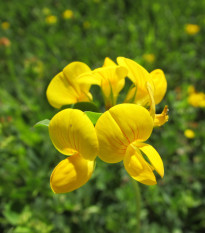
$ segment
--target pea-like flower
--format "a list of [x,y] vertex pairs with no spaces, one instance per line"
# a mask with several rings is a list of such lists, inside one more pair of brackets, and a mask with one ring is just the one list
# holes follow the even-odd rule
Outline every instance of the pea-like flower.
[[48,101],[52,106],[56,108],[60,108],[64,105],[73,104],[79,102],[89,101],[93,98],[92,97],[91,93],[89,92],[90,86],[90,84],[86,84],[82,82],[79,84],[77,81],[80,76],[81,75],[88,72],[91,72],[91,70],[85,63],[79,62],[72,62],[65,67],[62,72],[58,73],[51,81],[48,87],[46,92]]
[[205,93],[201,92],[198,92],[196,91],[194,86],[189,86],[188,91],[189,94],[188,99],[188,103],[194,107],[199,107],[204,108],[205,106]]
[[[164,175],[164,170],[163,163],[159,154],[151,145],[144,143],[150,136],[152,132],[154,124],[153,119],[148,111],[144,107],[134,104],[120,104],[111,108],[100,116],[95,126],[99,143],[99,157],[104,161],[108,163],[115,163],[119,162],[123,160],[125,168],[131,177],[136,180],[144,184],[148,185],[152,185],[156,184],[156,179],[153,170],[155,170],[162,178]],[[145,160],[144,155],[146,156],[149,161]]]
[[50,179],[50,183],[52,190],[56,193],[63,193],[70,192],[80,187],[86,183],[90,178],[93,172],[94,168],[95,159],[97,155],[98,151],[98,141],[94,126],[85,113],[79,110],[75,109],[65,109],[56,114],[51,120],[49,124],[49,134],[52,142],[56,149],[62,154],[71,156],[63,160],[57,165],[53,171]]
[[78,80],[79,83],[87,83],[91,85],[96,85],[100,86],[103,94],[106,109],[108,109],[116,104],[118,96],[120,92],[123,88],[125,84],[125,78],[127,75],[128,71],[126,67],[120,66],[113,62],[110,58],[106,57],[104,61],[103,67],[99,68],[96,69],[91,72],[84,75],[81,75],[79,79]]
[[129,91],[126,98],[125,102],[131,102],[139,104],[143,106],[145,106],[146,105],[149,98],[149,96],[146,85],[148,81],[149,82],[153,90],[155,104],[159,104],[163,98],[166,92],[167,88],[167,82],[163,71],[159,69],[154,70],[150,73],[140,65],[134,61],[130,59],[122,57],[118,57],[117,60],[118,64],[127,68],[128,70],[128,78],[133,82],[134,86]]

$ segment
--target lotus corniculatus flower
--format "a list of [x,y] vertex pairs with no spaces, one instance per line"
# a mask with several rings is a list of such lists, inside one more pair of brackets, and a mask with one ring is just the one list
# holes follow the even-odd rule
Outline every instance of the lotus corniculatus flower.
[[130,102],[138,104],[144,106],[148,103],[149,96],[146,85],[148,81],[149,82],[153,91],[155,104],[159,104],[163,98],[166,92],[167,88],[167,82],[163,71],[159,69],[154,70],[150,73],[136,62],[130,59],[122,57],[118,57],[117,60],[118,64],[127,68],[128,70],[128,78],[132,81],[134,85],[129,91],[125,100],[125,102]]
[[55,193],[63,193],[70,192],[80,187],[86,183],[90,178],[92,174],[94,169],[95,159],[98,153],[98,141],[95,129],[92,123],[86,115],[86,114],[79,110],[75,109],[66,109],[57,113],[51,120],[49,124],[49,134],[52,142],[56,149],[61,153],[65,155],[70,156],[61,161],[55,168],[52,173],[50,180],[50,184],[52,189]]
[[[120,104],[113,107],[101,115],[97,122],[95,126],[99,143],[99,157],[104,161],[108,163],[117,163],[121,161],[125,162],[124,163],[124,167],[132,178],[144,184],[148,185],[152,185],[156,184],[156,178],[153,172],[154,169],[162,178],[164,175],[164,170],[163,163],[160,156],[156,150],[150,145],[145,143],[145,142],[150,136],[152,132],[154,125],[153,119],[148,110],[141,106],[134,104],[128,104]],[[143,157],[146,156],[149,162]]]
[[104,67],[98,68],[87,74],[81,76],[78,80],[79,83],[87,83],[91,85],[95,84],[100,86],[103,94],[106,109],[108,109],[113,106],[116,105],[117,99],[120,92],[123,88],[125,84],[125,77],[127,76],[128,72],[127,68],[122,66],[118,65],[109,58],[105,58],[105,60],[103,66]]
[[65,67],[62,72],[58,73],[51,81],[48,87],[46,92],[48,101],[52,106],[56,108],[60,108],[64,105],[75,104],[73,103],[91,101],[92,97],[91,93],[89,92],[90,86],[90,84],[86,84],[82,82],[79,84],[77,81],[80,76],[81,75],[91,71],[91,70],[85,63],[79,62],[72,62]]

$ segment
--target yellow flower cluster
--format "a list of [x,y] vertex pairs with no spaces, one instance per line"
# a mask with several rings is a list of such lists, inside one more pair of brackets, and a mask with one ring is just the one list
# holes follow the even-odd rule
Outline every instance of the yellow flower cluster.
[[205,106],[205,93],[201,92],[196,92],[195,88],[193,86],[189,86],[188,91],[189,94],[188,99],[188,103],[194,107],[199,107],[204,108]]
[[194,35],[198,33],[200,30],[200,29],[199,25],[193,24],[186,24],[185,27],[185,32],[190,35]]
[[[69,156],[58,164],[52,173],[50,180],[52,190],[56,193],[61,193],[70,192],[84,185],[90,178],[94,170],[95,160],[97,156],[106,163],[117,163],[122,161],[126,170],[131,177],[137,181],[147,185],[152,185],[157,184],[154,169],[162,178],[164,175],[164,170],[163,163],[159,154],[152,146],[146,143],[147,139],[150,137],[154,127],[162,125],[168,121],[167,110],[167,105],[161,114],[155,114],[155,105],[160,103],[166,93],[167,83],[165,76],[162,70],[158,69],[154,70],[150,73],[137,63],[130,59],[122,57],[117,57],[117,63],[106,57],[102,67],[92,70],[84,63],[80,62],[73,62],[69,64],[51,80],[46,92],[49,103],[55,108],[60,108],[64,105],[73,104],[79,102],[90,102],[93,98],[89,88],[93,85],[97,85],[101,88],[104,99],[105,107],[106,111],[100,115],[95,125],[91,121],[85,113],[77,109],[68,108],[57,113],[51,120],[49,124],[49,133],[52,143],[59,152],[65,155]],[[132,84],[122,104],[117,104],[117,100],[120,93],[125,85],[125,78],[131,79]]]
[[69,19],[73,18],[74,15],[72,10],[67,9],[67,10],[64,11],[62,15],[63,18],[65,19]]
[[185,137],[190,138],[188,139],[192,139],[196,136],[195,135],[194,131],[190,129],[186,129],[184,132]]
[[48,15],[45,20],[47,24],[56,24],[57,22],[57,17],[54,15]]
[[1,28],[4,30],[6,30],[10,28],[10,26],[9,22],[5,22],[7,21],[1,23]]

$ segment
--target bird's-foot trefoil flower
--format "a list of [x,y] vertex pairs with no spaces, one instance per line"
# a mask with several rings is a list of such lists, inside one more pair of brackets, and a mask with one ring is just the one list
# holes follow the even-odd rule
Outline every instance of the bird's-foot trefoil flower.
[[[148,185],[152,185],[156,184],[156,179],[153,170],[155,170],[162,178],[164,175],[164,169],[162,160],[158,153],[151,145],[144,143],[150,136],[152,132],[154,125],[153,119],[148,110],[141,106],[134,104],[120,104],[111,108],[100,116],[95,126],[99,143],[99,157],[104,161],[108,163],[116,163],[122,161],[124,162],[124,166],[127,171],[132,178],[144,184]],[[144,154],[149,161],[149,162],[144,158]]]
[[117,60],[118,64],[127,68],[128,70],[128,78],[133,82],[134,86],[130,88],[130,89],[126,97],[125,102],[131,102],[144,106],[146,105],[149,98],[149,94],[146,87],[146,83],[149,82],[153,90],[155,103],[156,104],[160,103],[164,96],[166,92],[167,88],[167,82],[163,71],[159,69],[154,70],[150,73],[136,62],[130,59],[122,57],[118,57]]
[[85,63],[79,62],[72,62],[65,67],[62,72],[58,73],[51,81],[47,89],[46,95],[49,102],[52,106],[56,108],[60,108],[64,105],[73,104],[79,102],[89,101],[93,98],[92,97],[91,93],[89,92],[90,86],[90,84],[86,84],[82,82],[79,84],[77,81],[80,75],[91,71],[91,70]]
[[49,124],[49,134],[52,142],[56,149],[61,153],[65,155],[70,156],[61,161],[55,168],[52,173],[50,180],[50,184],[52,189],[55,193],[63,193],[70,192],[80,187],[86,183],[90,178],[92,174],[94,169],[95,159],[97,155],[98,151],[98,141],[94,126],[85,113],[79,110],[75,109],[65,109],[56,114],[51,120]]
[[195,86],[189,86],[188,91],[189,94],[188,99],[188,103],[194,107],[199,107],[204,108],[205,106],[205,93],[201,92],[197,92],[194,87]]
[[123,88],[125,84],[125,78],[127,75],[128,71],[126,67],[120,66],[116,64],[109,58],[105,58],[104,62],[103,67],[99,68],[96,69],[91,72],[84,75],[81,75],[79,79],[78,80],[79,83],[87,83],[91,85],[95,84],[100,86],[103,94],[105,104],[105,108],[108,109],[113,106],[116,105],[118,96],[120,92]]

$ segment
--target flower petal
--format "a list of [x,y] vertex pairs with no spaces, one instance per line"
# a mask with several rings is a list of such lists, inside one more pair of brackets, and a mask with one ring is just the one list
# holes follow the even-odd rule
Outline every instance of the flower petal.
[[72,62],[63,69],[63,73],[64,75],[71,84],[72,82],[72,85],[75,85],[75,83],[78,78],[78,76],[84,73],[91,72],[91,70],[85,63],[79,62]]
[[149,81],[149,73],[144,68],[134,61],[130,59],[122,57],[118,57],[117,60],[118,64],[127,68],[128,70],[128,76],[134,84],[136,84],[138,89],[144,89],[144,86],[147,81]]
[[85,159],[77,153],[76,154],[63,160],[56,166],[51,175],[50,179],[50,183],[52,190],[56,193],[63,193],[70,192],[77,189],[85,184],[90,178],[93,172],[94,166],[94,161],[87,160]]
[[56,108],[60,108],[62,105],[71,104],[81,101],[89,101],[90,99],[90,95],[89,91],[90,85],[84,84],[77,84],[76,80],[81,73],[89,72],[90,68],[85,64],[81,62],[72,62],[63,69],[63,71],[56,75],[51,81],[48,87],[46,92],[47,98],[49,102],[52,106]]
[[117,66],[117,64],[108,57],[106,57],[104,61],[103,67],[113,66]]
[[146,156],[147,156],[151,164],[161,177],[165,176],[164,175],[164,168],[162,160],[160,156],[156,150],[150,145],[143,143],[138,147]]
[[128,76],[131,80],[136,86],[137,90],[136,95],[135,94],[135,88],[131,89],[128,93],[127,97],[126,98],[126,102],[128,102],[132,99],[134,98],[133,103],[139,104],[143,106],[144,104],[145,106],[147,99],[148,101],[148,94],[146,86],[146,84],[148,81],[153,89],[154,89],[153,83],[150,77],[150,75],[147,71],[147,70],[134,61],[130,59],[122,57],[118,57],[117,60],[118,64],[127,68],[128,70]]
[[156,179],[151,167],[145,160],[137,147],[133,147],[131,144],[127,149],[126,154],[123,161],[124,162],[124,166],[129,175],[134,179],[144,184],[149,185],[153,185],[157,183],[156,180]]
[[114,163],[118,162],[122,160],[125,154],[126,149],[131,142],[138,141],[146,141],[151,134],[153,127],[153,121],[148,111],[144,108],[140,106],[133,104],[120,104],[111,108],[103,114],[98,120],[95,126],[99,142],[99,157],[104,161],[110,163]]
[[79,110],[75,109],[66,109],[57,113],[51,120],[49,124],[49,131],[50,137],[53,143],[57,150],[66,155],[71,155],[76,152],[78,152],[86,159],[92,160],[96,157],[98,150],[98,143],[96,134],[94,126],[86,115],[86,114]]
[[124,78],[126,77],[127,73],[127,69],[121,66],[117,66],[117,65],[115,66],[110,66],[96,69],[93,71],[93,75],[95,79],[100,80],[101,84],[100,85],[105,96],[108,97],[110,96],[111,90],[115,98],[117,96],[123,87],[124,85]]
[[155,104],[156,104],[160,103],[164,96],[166,92],[167,88],[167,82],[163,71],[159,69],[155,69],[157,70],[152,71],[150,74],[152,80],[154,84],[155,89],[154,94]]

